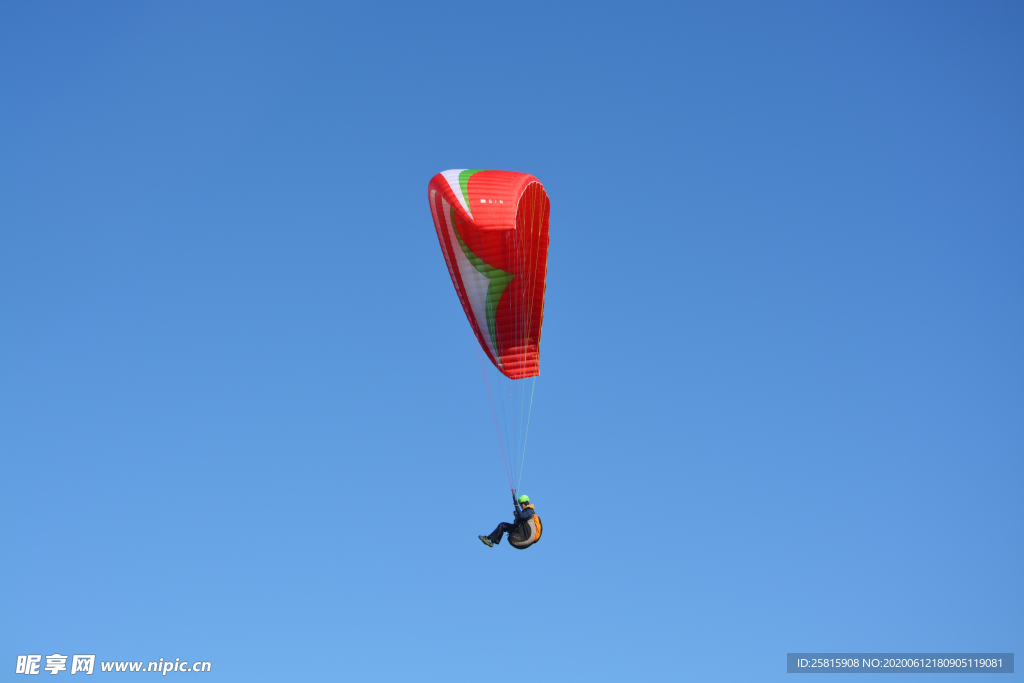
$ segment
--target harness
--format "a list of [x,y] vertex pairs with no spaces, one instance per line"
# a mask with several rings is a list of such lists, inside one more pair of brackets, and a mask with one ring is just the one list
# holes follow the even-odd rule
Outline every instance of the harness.
[[[508,540],[511,545],[518,549],[523,549],[527,548],[540,540],[542,533],[542,524],[539,516],[535,513],[533,517],[525,522],[519,525],[508,534]],[[534,510],[533,504],[525,504],[521,508]]]

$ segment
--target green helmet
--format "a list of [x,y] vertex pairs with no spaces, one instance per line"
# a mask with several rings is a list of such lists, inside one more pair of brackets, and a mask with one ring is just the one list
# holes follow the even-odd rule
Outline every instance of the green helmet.
[[526,494],[518,496],[518,501],[520,504],[529,503],[529,498]]

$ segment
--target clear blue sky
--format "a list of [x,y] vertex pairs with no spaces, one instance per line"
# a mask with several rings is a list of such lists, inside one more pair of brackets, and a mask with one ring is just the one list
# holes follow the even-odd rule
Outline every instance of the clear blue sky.
[[[787,651],[1024,651],[1024,6],[1015,2],[851,2],[658,4],[10,3],[0,13],[0,680],[12,679],[16,654],[95,653],[99,660],[202,659],[214,663],[206,681],[420,680],[477,681],[784,680]],[[436,242],[425,192],[430,176],[449,167],[528,171],[542,180],[552,199],[550,267],[541,364],[523,487],[545,520],[545,538],[526,553],[476,540],[511,512],[474,344]]]

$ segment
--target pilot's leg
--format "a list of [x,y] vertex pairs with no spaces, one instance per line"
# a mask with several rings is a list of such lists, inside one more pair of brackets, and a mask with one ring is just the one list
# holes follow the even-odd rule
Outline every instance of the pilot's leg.
[[503,534],[513,529],[515,525],[510,523],[502,522],[496,528],[488,537],[494,544],[499,544],[502,538]]

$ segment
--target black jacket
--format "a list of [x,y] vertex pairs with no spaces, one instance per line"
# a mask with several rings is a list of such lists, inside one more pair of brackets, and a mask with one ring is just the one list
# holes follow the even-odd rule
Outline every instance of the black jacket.
[[528,503],[520,507],[517,502],[514,512],[516,523],[520,524],[527,521],[535,516],[534,506]]

